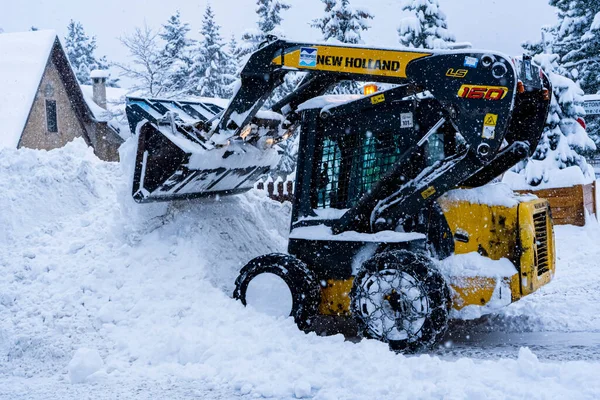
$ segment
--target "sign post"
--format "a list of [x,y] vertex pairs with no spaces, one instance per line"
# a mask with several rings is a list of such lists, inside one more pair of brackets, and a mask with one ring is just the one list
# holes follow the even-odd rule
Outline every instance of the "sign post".
[[584,101],[583,106],[588,116],[595,115],[600,115],[600,95],[588,95],[584,96]]

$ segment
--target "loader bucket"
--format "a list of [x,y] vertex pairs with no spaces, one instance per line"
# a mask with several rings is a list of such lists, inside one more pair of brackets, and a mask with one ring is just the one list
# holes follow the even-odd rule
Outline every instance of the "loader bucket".
[[[166,201],[218,195],[237,194],[248,190],[279,161],[280,156],[275,148],[263,148],[247,142],[240,138],[232,139],[223,144],[216,144],[206,139],[193,127],[211,120],[224,109],[213,102],[178,101],[135,98],[128,98],[126,111],[129,123],[138,140],[132,194],[135,201],[139,202]],[[264,126],[278,126],[280,120],[266,121],[262,120]]]

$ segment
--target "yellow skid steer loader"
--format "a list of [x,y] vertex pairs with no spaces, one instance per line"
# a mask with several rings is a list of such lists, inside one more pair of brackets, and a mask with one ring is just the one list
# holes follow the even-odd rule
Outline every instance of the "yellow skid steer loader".
[[[531,154],[540,140],[550,103],[551,84],[527,56],[517,60],[498,53],[468,49],[442,51],[406,49],[378,49],[356,46],[297,43],[272,38],[251,56],[241,72],[241,85],[225,108],[209,102],[188,102],[131,98],[127,108],[128,119],[139,137],[133,193],[137,202],[162,201],[202,196],[235,194],[248,190],[279,161],[278,143],[297,131],[300,139],[288,254],[271,254],[255,258],[241,269],[233,296],[245,304],[293,317],[301,329],[320,329],[328,333],[352,331],[387,342],[396,350],[417,350],[433,346],[444,335],[449,319],[473,307],[488,311],[527,296],[552,279],[555,266],[553,226],[548,201],[516,195],[499,185],[485,185]],[[323,93],[342,81],[387,83],[389,89],[362,96],[328,96]],[[308,72],[296,90],[266,111],[260,108],[288,72]]]

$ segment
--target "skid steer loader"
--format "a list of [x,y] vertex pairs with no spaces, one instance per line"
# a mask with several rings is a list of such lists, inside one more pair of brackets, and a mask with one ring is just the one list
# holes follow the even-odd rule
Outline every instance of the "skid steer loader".
[[[273,38],[251,55],[241,73],[241,85],[227,105],[222,107],[205,101],[196,103],[130,98],[126,113],[139,138],[132,196],[141,202],[241,193],[247,190],[278,162],[277,144],[298,130],[300,139],[288,254],[271,254],[255,258],[241,269],[233,297],[267,312],[292,316],[300,328],[332,333],[353,331],[386,342],[396,350],[415,350],[433,346],[444,334],[449,320],[457,311],[477,307],[484,311],[519,300],[551,280],[555,266],[553,229],[548,201],[504,193],[499,197],[488,193],[499,188],[485,185],[531,154],[540,139],[549,108],[551,87],[545,75],[526,58],[515,60],[498,53],[468,49],[443,51],[377,49],[353,46],[295,43]],[[389,89],[362,96],[327,96],[322,94],[341,81],[365,81],[391,84]],[[295,91],[266,111],[259,111],[267,98],[290,71],[308,72]]]

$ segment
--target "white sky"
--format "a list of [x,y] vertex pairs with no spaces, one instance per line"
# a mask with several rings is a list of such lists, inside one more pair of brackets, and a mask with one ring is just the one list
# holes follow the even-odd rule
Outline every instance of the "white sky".
[[[107,55],[111,61],[126,61],[127,54],[117,38],[146,22],[149,26],[158,27],[177,9],[181,10],[183,20],[190,24],[196,37],[201,24],[202,16],[208,0],[105,0],[96,1],[75,0],[0,0],[0,25],[6,32],[28,30],[32,25],[42,29],[56,29],[62,38],[66,32],[66,26],[71,18],[81,21],[87,33],[97,37],[98,49],[97,55]],[[441,7],[447,15],[449,27],[456,35],[458,41],[469,41],[476,47],[500,51],[513,55],[521,54],[520,44],[524,41],[538,39],[541,25],[553,24],[556,20],[554,9],[548,5],[548,0],[439,0]],[[351,4],[368,8],[375,17],[371,22],[372,29],[362,35],[368,45],[397,46],[397,29],[401,0],[351,0]],[[222,27],[223,36],[228,40],[233,33],[238,38],[243,30],[256,27],[255,0],[211,0],[217,21]],[[319,33],[307,23],[322,14],[322,3],[318,0],[288,0],[292,5],[291,9],[283,13],[284,21],[282,26],[288,38],[303,41],[319,40]]]

